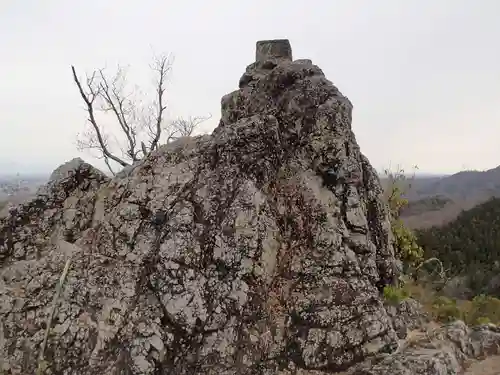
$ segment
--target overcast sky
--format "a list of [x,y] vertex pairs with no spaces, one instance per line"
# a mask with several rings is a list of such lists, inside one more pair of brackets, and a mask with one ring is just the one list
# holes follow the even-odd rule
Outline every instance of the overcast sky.
[[354,103],[353,128],[362,150],[377,169],[398,164],[408,167],[415,164],[424,172],[450,173],[466,168],[485,170],[500,165],[500,0],[307,0],[266,0],[238,1],[230,0],[144,1],[121,0],[1,0],[0,22],[0,172],[49,172],[61,163],[78,155],[102,168],[100,162],[76,151],[76,135],[84,129],[86,116],[76,88],[72,81],[70,65],[74,64],[81,74],[92,69],[119,63],[131,65],[138,80],[147,72],[147,66],[153,53],[173,53],[175,59],[168,86],[169,117],[210,114],[214,117],[204,124],[204,131],[210,131],[217,125],[220,115],[220,98],[237,87],[238,81],[246,66],[254,60],[255,42],[262,39],[289,38],[295,58],[308,58],[321,67],[328,77]]

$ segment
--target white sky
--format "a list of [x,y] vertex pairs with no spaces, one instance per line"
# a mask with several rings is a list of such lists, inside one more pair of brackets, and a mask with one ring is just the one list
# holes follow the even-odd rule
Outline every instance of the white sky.
[[70,65],[74,64],[80,73],[106,65],[129,64],[138,71],[147,67],[153,52],[171,52],[176,58],[168,88],[169,112],[170,116],[214,114],[212,120],[205,124],[204,131],[210,131],[217,125],[220,114],[220,97],[237,88],[238,81],[246,66],[254,61],[255,41],[262,39],[289,38],[292,44],[294,58],[311,58],[354,104],[353,128],[362,150],[377,169],[391,164],[418,165],[421,171],[447,173],[466,168],[485,169],[500,165],[500,1],[496,0],[317,0],[187,1],[133,0],[1,0],[0,15],[0,172],[49,172],[64,161],[79,155],[102,168],[100,162],[76,151],[76,134],[84,129],[86,115],[71,76]]

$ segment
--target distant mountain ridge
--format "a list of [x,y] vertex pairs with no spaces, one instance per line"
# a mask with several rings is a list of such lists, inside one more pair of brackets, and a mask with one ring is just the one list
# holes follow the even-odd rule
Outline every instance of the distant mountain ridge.
[[[410,202],[408,209],[403,211],[402,216],[409,227],[416,228],[423,228],[447,223],[456,218],[461,212],[484,202],[493,197],[500,197],[500,166],[484,171],[462,171],[451,175],[439,176],[427,176],[417,175],[409,181],[411,186],[405,196]],[[385,183],[387,186],[387,179],[382,179]]]
[[462,171],[452,175],[430,180],[427,184],[423,184],[417,187],[415,192],[421,197],[426,196],[441,195],[446,197],[458,199],[462,198],[464,199],[481,195],[487,198],[500,194],[500,165],[498,167],[484,171]]

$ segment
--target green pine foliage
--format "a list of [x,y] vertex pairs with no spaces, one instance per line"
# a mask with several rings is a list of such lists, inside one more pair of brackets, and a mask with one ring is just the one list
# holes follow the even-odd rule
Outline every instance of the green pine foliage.
[[463,275],[470,276],[470,287],[477,293],[482,293],[486,285],[492,276],[500,274],[500,198],[492,198],[486,202],[462,213],[453,221],[441,227],[435,227],[417,231],[417,241],[424,250],[426,257],[438,257],[442,261],[450,276]]

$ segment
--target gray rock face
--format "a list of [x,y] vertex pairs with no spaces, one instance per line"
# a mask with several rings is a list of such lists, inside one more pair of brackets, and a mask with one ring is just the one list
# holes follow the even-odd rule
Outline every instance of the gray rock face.
[[[464,364],[468,359],[481,358],[488,355],[499,354],[500,340],[500,328],[490,325],[481,326],[470,329],[461,321],[457,321],[435,331],[420,342],[409,345],[399,352],[389,356],[375,364],[369,362],[352,368],[348,374],[353,375],[458,375],[464,374]],[[477,375],[483,373],[478,371]]]
[[402,301],[396,306],[387,305],[386,309],[392,320],[395,331],[400,339],[405,339],[407,335],[407,331],[417,329],[424,325],[429,319],[423,312],[423,308],[421,304],[414,299],[409,298]]
[[[16,266],[17,262],[36,262],[41,257],[52,251],[46,247],[54,238],[61,237],[72,241],[80,236],[83,231],[91,226],[96,194],[100,187],[110,180],[103,173],[79,159],[74,159],[55,170],[48,183],[40,188],[36,197],[20,205],[9,208],[8,214],[0,219],[0,258],[1,274],[10,266]],[[27,277],[31,275],[23,275]]]
[[67,258],[71,256],[71,264],[44,350],[44,364],[52,374],[263,374],[325,374],[346,368],[374,354],[391,351],[398,344],[392,322],[380,298],[379,289],[396,279],[399,271],[391,243],[390,228],[377,175],[359,149],[351,128],[352,105],[311,61],[282,58],[285,48],[269,45],[258,50],[258,60],[249,66],[240,81],[240,89],[223,97],[221,122],[211,136],[196,137],[164,146],[131,170],[110,181],[101,173],[84,163],[75,163],[50,184],[46,193],[23,205],[13,215],[0,221],[0,354],[2,368],[7,374],[35,372],[56,286]]

